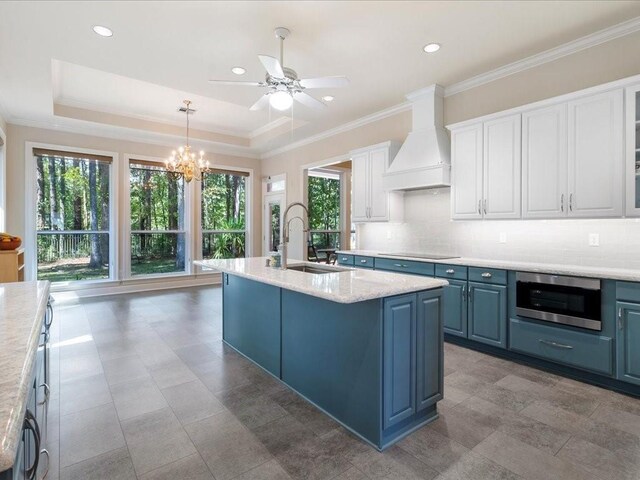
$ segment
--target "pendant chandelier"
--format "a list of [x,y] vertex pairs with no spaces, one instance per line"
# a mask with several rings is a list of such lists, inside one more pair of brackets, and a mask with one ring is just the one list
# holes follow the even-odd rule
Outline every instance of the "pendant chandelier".
[[210,172],[209,161],[204,159],[204,151],[199,151],[199,157],[196,157],[196,153],[192,152],[189,143],[189,116],[195,112],[190,106],[192,102],[189,100],[183,100],[186,107],[181,109],[185,111],[187,117],[186,140],[185,146],[181,147],[176,151],[172,151],[171,157],[165,161],[167,171],[173,174],[177,177],[183,177],[188,184],[192,179],[202,181],[202,174]]

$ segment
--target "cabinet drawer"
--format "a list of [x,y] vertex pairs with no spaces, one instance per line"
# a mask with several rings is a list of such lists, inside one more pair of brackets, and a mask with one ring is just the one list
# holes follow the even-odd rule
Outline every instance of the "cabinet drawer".
[[375,258],[375,268],[379,270],[384,270],[405,273],[429,276],[434,276],[434,264],[430,263],[384,258]]
[[473,267],[469,267],[468,276],[469,281],[506,285],[507,281],[507,270]]
[[622,282],[616,282],[616,299],[619,301],[623,301],[640,302],[640,283]]
[[467,267],[458,265],[436,264],[435,267],[435,276],[439,277],[456,279],[459,280],[467,280]]
[[372,257],[360,256],[356,255],[354,258],[354,266],[357,267],[370,268],[374,268],[374,258]]
[[338,264],[352,266],[354,265],[354,256],[352,255],[338,254],[337,256]]
[[509,338],[509,349],[571,366],[596,372],[607,375],[611,375],[613,370],[613,342],[611,338],[592,334],[578,332],[514,319],[510,319]]

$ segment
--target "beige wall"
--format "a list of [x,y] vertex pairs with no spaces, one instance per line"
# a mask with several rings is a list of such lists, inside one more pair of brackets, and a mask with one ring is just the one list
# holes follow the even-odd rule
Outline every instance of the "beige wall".
[[445,99],[445,123],[450,124],[522,105],[635,75],[640,74],[640,33],[635,33],[582,51],[466,91]]
[[5,120],[0,114],[0,130],[3,130],[1,131],[6,132],[7,130],[7,125]]
[[[7,133],[7,231],[23,237],[25,233],[25,180],[24,176],[25,168],[25,142],[36,142],[71,147],[108,151],[118,153],[120,163],[124,164],[124,154],[134,154],[155,157],[166,158],[170,151],[170,147],[114,139],[94,136],[90,136],[50,130],[18,126],[9,123]],[[215,164],[227,166],[250,168],[254,170],[252,195],[254,200],[252,211],[252,242],[253,252],[259,252],[261,247],[260,241],[261,233],[261,182],[260,161],[253,159],[209,153],[205,156]]]

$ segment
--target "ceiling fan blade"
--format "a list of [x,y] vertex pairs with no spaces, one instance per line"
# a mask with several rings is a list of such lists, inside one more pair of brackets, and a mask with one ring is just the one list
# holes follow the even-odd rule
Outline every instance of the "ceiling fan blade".
[[343,76],[331,76],[327,77],[322,77],[305,79],[301,79],[299,82],[302,87],[307,88],[332,88],[348,86],[350,82],[348,78]]
[[265,94],[253,104],[250,108],[251,111],[255,111],[260,110],[264,108],[268,105],[269,101],[268,95],[266,94]]
[[261,87],[267,85],[263,82],[241,81],[235,81],[219,80],[211,79],[210,78],[209,83],[220,85],[231,85],[252,86],[256,86]]
[[278,59],[267,55],[258,55],[261,62],[269,75],[276,78],[284,78],[285,76],[281,65]]
[[320,109],[326,108],[326,104],[318,100],[304,92],[298,92],[293,95],[294,100],[295,100],[309,108]]

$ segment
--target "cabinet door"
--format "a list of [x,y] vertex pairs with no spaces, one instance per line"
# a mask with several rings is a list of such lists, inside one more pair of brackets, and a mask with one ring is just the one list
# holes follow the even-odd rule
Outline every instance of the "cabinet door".
[[470,295],[469,302],[469,327],[468,338],[481,342],[499,347],[506,348],[507,300],[507,290],[505,286],[485,284],[473,282],[469,282]]
[[388,148],[383,148],[372,150],[369,155],[369,173],[370,177],[369,206],[369,221],[389,221],[389,193],[383,189],[382,183],[383,175],[387,169],[388,157]]
[[524,113],[522,117],[522,190],[523,218],[547,218],[566,217],[568,208],[567,181],[567,123],[566,104],[563,104]]
[[368,220],[368,216],[369,168],[369,156],[367,152],[356,154],[351,157],[352,161],[352,221],[357,222],[363,222]]
[[449,334],[456,335],[467,338],[467,281],[449,280],[449,285],[443,288],[443,297],[444,309],[443,313],[444,321],[444,331]]
[[569,216],[580,217],[622,216],[623,199],[623,95],[622,89],[568,102],[568,139]]
[[626,118],[625,122],[626,126],[626,150],[625,154],[626,160],[626,190],[627,194],[626,209],[627,216],[636,216],[640,215],[640,85],[635,85],[626,89]]
[[443,334],[442,321],[443,307],[441,294],[437,291],[427,291],[417,295],[416,338],[416,410],[420,411],[434,404],[442,399],[443,385]]
[[384,372],[383,377],[383,404],[384,428],[387,428],[416,413],[415,356],[416,306],[416,295],[404,295],[385,300],[384,307],[383,336],[384,340],[383,365]]
[[640,385],[640,348],[637,347],[640,345],[640,304],[618,302],[617,307],[617,320],[618,324],[617,345],[617,378],[621,380],[626,381]]
[[484,196],[482,208],[484,219],[507,219],[520,218],[521,214],[521,116],[518,114],[489,121],[484,123],[483,152],[483,188]]
[[482,123],[453,131],[451,139],[452,167],[451,206],[453,219],[477,219],[482,218],[481,208],[480,204],[482,199]]

